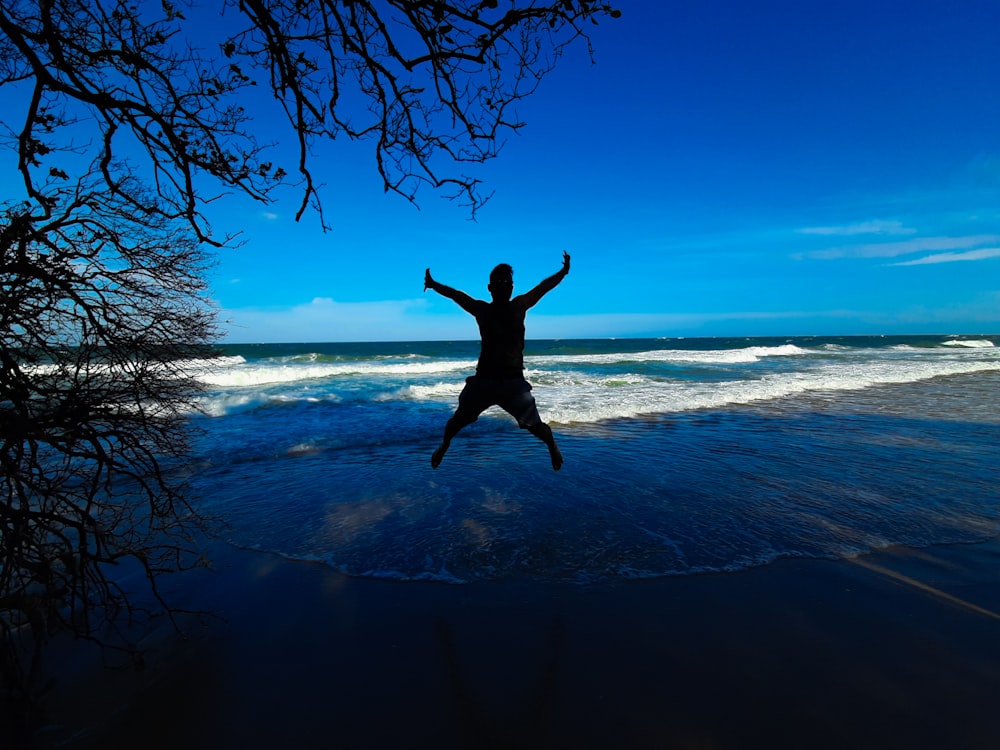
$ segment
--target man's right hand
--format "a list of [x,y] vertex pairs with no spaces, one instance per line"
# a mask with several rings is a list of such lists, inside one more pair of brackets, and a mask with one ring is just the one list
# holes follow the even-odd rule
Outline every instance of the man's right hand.
[[424,286],[424,292],[433,285],[434,281],[431,275],[430,269],[428,267],[425,271]]

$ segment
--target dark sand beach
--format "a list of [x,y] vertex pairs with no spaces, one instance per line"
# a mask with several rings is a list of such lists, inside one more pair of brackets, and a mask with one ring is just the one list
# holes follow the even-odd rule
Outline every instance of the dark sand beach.
[[166,626],[149,639],[146,670],[101,670],[78,649],[53,648],[60,678],[48,701],[49,728],[38,736],[41,747],[102,748],[712,748],[1000,748],[1000,542],[922,549],[894,549],[852,560],[785,560],[739,573],[680,576],[593,586],[507,582],[454,585],[348,578],[321,566],[225,547],[216,552],[216,571],[186,575],[176,583],[184,606],[212,607],[222,619],[184,622],[188,637],[178,640]]

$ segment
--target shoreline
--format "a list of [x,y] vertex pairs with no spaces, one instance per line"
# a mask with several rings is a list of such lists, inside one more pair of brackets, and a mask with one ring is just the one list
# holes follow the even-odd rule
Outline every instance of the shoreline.
[[972,748],[1000,746],[1000,725],[995,718],[995,696],[1000,690],[1000,539],[974,544],[889,549],[843,560],[783,559],[741,572],[678,576],[590,585],[501,581],[450,584],[351,578],[322,565],[224,546],[216,551],[216,570],[178,575],[172,596],[179,606],[214,609],[222,619],[186,620],[186,639],[161,626],[149,639],[146,670],[102,670],[67,643],[56,688],[48,699],[50,727],[38,735],[38,747],[99,748],[133,747],[462,748],[466,747],[891,748]]

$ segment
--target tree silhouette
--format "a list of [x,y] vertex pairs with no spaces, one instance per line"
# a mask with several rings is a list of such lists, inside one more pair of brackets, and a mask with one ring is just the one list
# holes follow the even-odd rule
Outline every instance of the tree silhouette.
[[[413,200],[420,186],[426,183],[467,204],[473,212],[485,202],[477,178],[450,172],[463,164],[483,162],[497,155],[503,132],[521,128],[515,104],[534,92],[568,44],[586,36],[586,26],[620,12],[595,0],[443,2],[432,0],[215,0],[210,8],[189,9],[168,0],[1,0],[0,11],[0,86],[18,90],[18,106],[2,115],[18,154],[18,168],[30,198],[43,205],[49,196],[39,181],[71,172],[58,155],[90,156],[108,187],[139,208],[187,218],[203,241],[222,243],[209,233],[201,211],[217,194],[211,187],[234,190],[264,202],[277,184],[293,179],[303,192],[297,219],[311,204],[321,212],[310,148],[320,139],[367,139],[374,145],[374,164],[386,188]],[[298,162],[289,170],[274,164],[251,122],[250,92],[272,98],[288,126],[266,137],[295,136]],[[131,192],[120,177],[139,168],[153,186],[157,204]]]
[[[158,592],[158,575],[199,563],[198,515],[184,499],[184,460],[197,390],[189,369],[217,336],[204,278],[210,259],[205,249],[232,244],[233,235],[214,233],[208,219],[210,203],[229,192],[267,203],[281,184],[299,190],[298,220],[311,206],[324,222],[313,147],[339,137],[369,142],[384,189],[414,201],[421,186],[430,186],[476,212],[488,198],[465,168],[497,156],[504,134],[521,128],[515,105],[534,92],[569,43],[587,39],[588,26],[619,13],[603,2],[506,0],[205,0],[205,6],[162,0],[0,0],[0,165],[10,169],[0,204],[0,672],[6,702],[23,726],[35,691],[41,645],[52,630],[67,627],[81,637],[128,649],[128,640],[116,628],[138,605],[108,571],[126,562],[142,570],[156,605],[170,611]],[[294,142],[294,165],[277,165],[275,143]],[[282,115],[263,129],[253,116],[268,107]]]
[[[77,635],[115,648],[130,649],[120,630],[138,612],[135,603],[109,571],[129,564],[143,573],[155,601],[162,603],[156,575],[196,564],[199,558],[194,536],[199,520],[184,500],[182,471],[195,389],[184,363],[204,354],[204,344],[214,336],[214,312],[204,299],[206,258],[188,222],[138,212],[119,194],[106,192],[99,176],[91,175],[42,215],[9,208],[0,229],[0,593],[0,676],[15,725],[23,725],[38,686],[42,648],[52,631],[68,628]],[[135,185],[124,185],[134,194],[153,201]]]

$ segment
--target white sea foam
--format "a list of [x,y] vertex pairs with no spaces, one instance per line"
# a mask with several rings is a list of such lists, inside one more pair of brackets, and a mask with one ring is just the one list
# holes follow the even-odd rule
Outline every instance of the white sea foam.
[[385,399],[398,398],[409,400],[436,400],[457,398],[463,387],[465,382],[440,382],[429,385],[411,385],[400,389]]
[[322,451],[315,443],[307,442],[303,442],[289,447],[286,451],[286,455],[293,456],[299,456],[316,454]]
[[585,423],[655,414],[665,414],[785,398],[809,391],[859,390],[873,386],[914,382],[947,375],[1000,370],[1000,362],[959,362],[946,360],[913,363],[902,368],[896,363],[880,362],[859,363],[844,366],[828,365],[809,371],[769,374],[757,379],[716,383],[693,381],[648,381],[628,388],[610,388],[595,381],[575,383],[563,382],[546,390],[544,397],[539,397],[543,418],[556,423]]
[[982,339],[956,339],[944,341],[942,345],[945,346],[971,348],[992,348],[996,345],[990,340]]
[[399,363],[381,363],[370,361],[360,361],[348,363],[310,364],[258,363],[251,364],[244,362],[229,363],[193,371],[193,375],[203,384],[220,387],[251,387],[320,379],[356,376],[360,377],[423,376],[471,369],[474,364],[466,360],[426,361]]
[[332,402],[341,400],[336,394],[326,393],[315,395],[300,391],[288,393],[275,393],[264,390],[242,389],[234,392],[229,391],[201,396],[195,400],[195,412],[210,417],[219,417],[256,408],[266,404],[286,404]]
[[211,359],[176,360],[168,362],[142,362],[138,360],[118,362],[112,364],[100,362],[84,362],[77,368],[70,362],[60,364],[44,363],[24,365],[23,370],[26,374],[51,375],[63,373],[69,374],[100,375],[116,375],[141,368],[147,371],[151,369],[159,374],[167,377],[182,376],[192,377],[198,380],[208,377],[213,373],[229,370],[246,364],[246,360],[240,356],[225,356]]
[[791,344],[777,346],[758,346],[735,349],[697,350],[658,350],[601,354],[555,355],[525,357],[526,363],[538,366],[545,365],[576,364],[613,364],[637,362],[728,364],[735,363],[752,363],[766,357],[786,357],[807,354],[807,350]]

